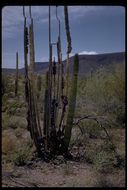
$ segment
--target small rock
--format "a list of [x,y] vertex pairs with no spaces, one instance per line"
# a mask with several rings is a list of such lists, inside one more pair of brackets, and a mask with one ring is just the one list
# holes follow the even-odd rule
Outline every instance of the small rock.
[[65,163],[65,160],[63,156],[62,155],[58,155],[60,156],[57,156],[55,160],[53,160],[53,162],[55,165],[59,165],[60,164]]

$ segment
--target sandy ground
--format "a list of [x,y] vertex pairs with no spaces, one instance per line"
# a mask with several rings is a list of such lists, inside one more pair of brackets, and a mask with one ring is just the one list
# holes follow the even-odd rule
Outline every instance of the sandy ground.
[[85,163],[73,161],[65,161],[60,155],[57,160],[56,158],[54,161],[50,161],[50,163],[46,163],[40,160],[34,161],[25,166],[21,167],[14,166],[10,164],[10,167],[9,165],[5,167],[3,164],[2,175],[2,186],[5,187],[124,187],[125,185],[125,174],[124,170],[119,170],[117,169],[110,173],[110,170],[107,174],[96,172],[92,166],[92,165]]

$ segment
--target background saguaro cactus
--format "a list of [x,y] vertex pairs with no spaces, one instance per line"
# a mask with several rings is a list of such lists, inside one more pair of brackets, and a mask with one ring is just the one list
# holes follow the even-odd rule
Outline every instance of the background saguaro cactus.
[[16,72],[15,85],[15,96],[17,96],[18,90],[18,52],[16,52]]
[[75,111],[76,100],[77,90],[77,85],[78,75],[79,65],[79,61],[78,54],[76,54],[74,58],[74,62],[73,73],[72,85],[70,86],[72,86],[70,94],[69,108],[68,109],[67,121],[65,129],[65,134],[64,141],[66,149],[66,150],[68,149],[71,136],[71,132],[73,124],[73,120]]

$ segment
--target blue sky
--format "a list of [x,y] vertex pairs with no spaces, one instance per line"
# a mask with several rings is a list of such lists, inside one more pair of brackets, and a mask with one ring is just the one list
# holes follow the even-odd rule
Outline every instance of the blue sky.
[[[95,54],[117,52],[121,52],[125,51],[125,8],[120,6],[69,6],[68,8],[69,14],[70,28],[72,40],[72,51],[71,55],[76,53],[83,54]],[[23,23],[22,6],[7,6],[2,9],[2,68],[15,68],[16,50],[19,54],[19,66],[21,69],[24,65],[23,44],[23,29],[24,25]],[[32,13],[34,21],[34,28],[35,50],[35,61],[48,61],[48,56],[49,52],[48,47],[48,6],[32,6]],[[64,21],[64,15],[63,6],[58,6],[58,15],[61,20],[61,25],[62,51],[63,59],[67,58],[66,57],[66,49],[67,45]],[[51,22],[52,30],[52,42],[56,42],[58,33],[58,28],[57,21],[55,15],[55,6],[51,6],[51,12],[52,18]],[[31,23],[30,22],[28,11],[28,5],[25,7],[28,17],[27,24]],[[56,49],[53,50],[54,56],[56,55]]]

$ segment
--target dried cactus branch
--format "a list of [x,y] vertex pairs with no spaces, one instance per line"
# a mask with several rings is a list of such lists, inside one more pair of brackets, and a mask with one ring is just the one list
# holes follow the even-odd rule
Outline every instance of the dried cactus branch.
[[79,127],[80,129],[82,133],[83,135],[83,131],[81,129],[81,127],[80,127],[79,126],[79,124],[82,120],[88,119],[96,121],[99,127],[103,129],[106,134],[106,135],[108,138],[108,139],[110,142],[112,146],[114,152],[117,157],[118,155],[118,154],[116,150],[116,148],[112,141],[108,131],[106,129],[101,123],[99,120],[99,118],[94,116],[86,115],[88,116],[85,116],[79,119],[75,122],[73,122],[73,125],[78,125],[78,126]]

